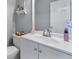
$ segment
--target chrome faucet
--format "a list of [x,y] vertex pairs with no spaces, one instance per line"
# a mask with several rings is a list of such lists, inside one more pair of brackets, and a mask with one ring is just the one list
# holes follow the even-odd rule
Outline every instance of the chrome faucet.
[[51,37],[52,27],[50,27],[46,29],[43,31],[43,36],[50,37]]

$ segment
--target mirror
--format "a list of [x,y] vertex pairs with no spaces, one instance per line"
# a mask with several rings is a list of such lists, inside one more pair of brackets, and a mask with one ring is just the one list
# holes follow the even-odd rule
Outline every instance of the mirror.
[[59,1],[51,2],[50,5],[50,26],[54,27],[53,28],[53,32],[62,33],[63,33],[65,28],[69,28],[68,29],[71,27],[67,27],[69,26],[67,25],[72,26],[68,24],[68,22],[71,23],[71,1],[69,0],[57,0]]
[[43,30],[51,26],[53,27],[52,31],[56,33],[63,33],[65,28],[66,27],[70,26],[70,32],[71,30],[71,20],[72,22],[71,15],[71,0],[35,0],[35,30]]

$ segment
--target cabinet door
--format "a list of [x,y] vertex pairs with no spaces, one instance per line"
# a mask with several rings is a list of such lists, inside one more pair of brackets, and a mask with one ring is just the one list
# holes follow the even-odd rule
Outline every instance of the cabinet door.
[[61,52],[55,50],[42,45],[39,45],[39,59],[72,59],[72,57],[71,56]]
[[37,47],[38,48],[37,44],[33,42],[26,39],[21,39],[21,59],[37,59],[38,57],[38,52],[37,49],[38,51]]

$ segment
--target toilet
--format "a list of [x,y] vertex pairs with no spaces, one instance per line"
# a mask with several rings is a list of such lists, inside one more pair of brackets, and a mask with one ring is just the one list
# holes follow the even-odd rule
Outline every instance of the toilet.
[[14,46],[11,46],[7,47],[7,59],[20,59],[20,52],[19,54],[20,46],[20,37],[19,37],[14,34],[13,35],[13,42]]
[[7,53],[8,51],[7,55],[7,59],[16,59],[19,52],[19,48],[18,50],[15,46],[9,46],[7,49]]

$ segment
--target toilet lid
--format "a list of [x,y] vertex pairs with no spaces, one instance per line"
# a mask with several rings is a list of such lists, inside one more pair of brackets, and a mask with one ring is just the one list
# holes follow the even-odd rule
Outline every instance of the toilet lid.
[[19,51],[19,49],[13,46],[9,46],[7,49],[7,55],[10,55]]

